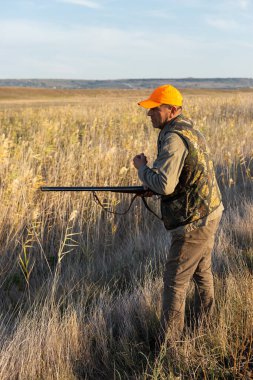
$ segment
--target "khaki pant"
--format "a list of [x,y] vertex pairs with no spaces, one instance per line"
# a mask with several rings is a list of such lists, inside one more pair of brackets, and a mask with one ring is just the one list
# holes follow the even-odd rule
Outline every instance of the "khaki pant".
[[179,338],[183,330],[184,324],[185,305],[186,293],[190,280],[193,279],[195,283],[195,300],[194,304],[195,310],[195,317],[197,321],[203,315],[210,315],[212,311],[214,303],[214,294],[213,277],[211,269],[211,254],[213,247],[215,234],[220,221],[220,217],[209,222],[206,226],[200,227],[193,231],[184,233],[172,232],[172,237],[171,246],[164,275],[164,283],[163,300],[161,322],[164,334],[169,329],[169,335],[174,338]]

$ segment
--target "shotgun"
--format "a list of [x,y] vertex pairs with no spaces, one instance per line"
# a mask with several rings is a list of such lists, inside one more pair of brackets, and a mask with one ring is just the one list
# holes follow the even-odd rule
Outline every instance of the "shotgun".
[[[98,205],[99,205],[107,212],[120,215],[125,215],[130,209],[135,199],[140,196],[146,208],[154,215],[158,218],[161,219],[148,205],[145,199],[145,194],[152,192],[152,195],[160,195],[155,193],[149,189],[147,189],[142,186],[122,186],[118,187],[114,186],[110,187],[111,186],[101,187],[68,187],[44,186],[39,188],[44,192],[50,191],[53,192],[80,192],[84,191],[88,192],[92,192],[95,200]],[[135,194],[131,201],[130,205],[127,210],[121,213],[111,211],[105,208],[102,203],[97,196],[96,192],[111,192],[118,193]]]
[[129,186],[115,187],[117,186],[109,187],[59,187],[49,187],[45,186],[47,187],[41,187],[40,189],[43,191],[80,191],[95,192],[100,191],[104,192],[108,192],[125,193],[142,195],[146,193],[149,190],[147,190],[142,186]]

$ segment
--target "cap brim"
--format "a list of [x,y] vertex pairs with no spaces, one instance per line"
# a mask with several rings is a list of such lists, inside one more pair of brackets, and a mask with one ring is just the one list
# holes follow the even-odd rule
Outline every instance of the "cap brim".
[[140,106],[145,108],[148,109],[154,108],[160,106],[162,103],[155,102],[149,99],[142,101],[137,104],[140,105]]

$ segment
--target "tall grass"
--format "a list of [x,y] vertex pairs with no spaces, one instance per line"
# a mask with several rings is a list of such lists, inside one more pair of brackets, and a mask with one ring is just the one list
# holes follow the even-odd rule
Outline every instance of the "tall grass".
[[[153,130],[144,111],[136,106],[136,101],[143,97],[133,91],[124,96],[99,94],[93,98],[84,98],[74,104],[57,107],[46,105],[22,108],[7,106],[0,111],[0,179],[1,183],[0,226],[1,256],[0,283],[1,306],[0,335],[0,379],[164,379],[173,378],[172,369],[176,364],[185,379],[216,379],[253,378],[253,330],[252,291],[253,255],[252,238],[253,116],[252,99],[245,93],[198,95],[187,94],[185,101],[185,112],[205,134],[215,163],[226,209],[217,236],[213,254],[216,295],[216,310],[211,324],[194,329],[187,323],[183,341],[173,347],[163,346],[159,354],[155,353],[154,344],[159,325],[163,269],[170,243],[170,236],[161,223],[143,208],[139,199],[125,217],[105,213],[94,201],[91,194],[41,193],[38,189],[42,184],[55,185],[130,185],[139,184],[131,158],[136,154],[145,151],[151,164],[156,154],[157,131]],[[121,212],[131,201],[128,195],[103,194],[101,198],[105,206]],[[187,316],[192,304],[192,286],[187,295]],[[150,200],[153,208],[159,213],[159,200]]]

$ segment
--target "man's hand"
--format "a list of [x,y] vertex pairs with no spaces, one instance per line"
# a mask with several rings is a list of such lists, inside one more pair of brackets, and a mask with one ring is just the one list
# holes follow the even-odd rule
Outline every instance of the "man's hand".
[[147,162],[147,157],[143,154],[145,153],[140,153],[142,154],[136,155],[133,159],[133,163],[135,168],[138,169],[141,167],[146,165],[148,161]]
[[151,190],[147,190],[142,196],[146,198],[149,197],[153,197],[151,196],[155,195]]

